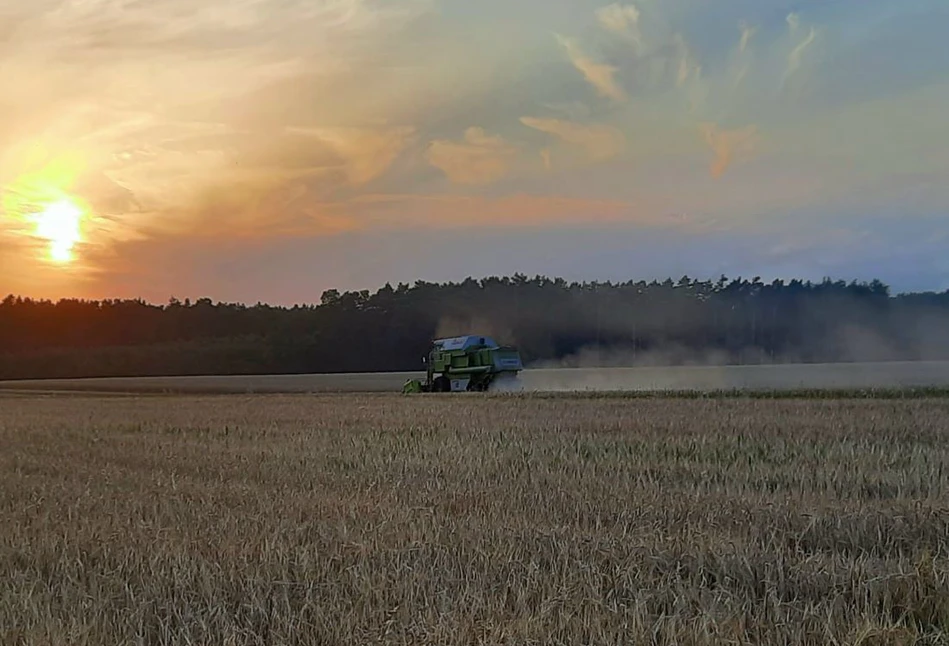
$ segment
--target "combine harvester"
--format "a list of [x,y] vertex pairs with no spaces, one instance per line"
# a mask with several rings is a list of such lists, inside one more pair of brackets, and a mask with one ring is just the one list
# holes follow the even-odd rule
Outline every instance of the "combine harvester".
[[423,360],[428,369],[425,382],[415,379],[407,381],[403,387],[403,393],[440,392],[486,392],[493,386],[506,390],[518,388],[517,374],[524,369],[518,349],[499,345],[491,337],[470,335],[459,337],[435,340],[427,357]]

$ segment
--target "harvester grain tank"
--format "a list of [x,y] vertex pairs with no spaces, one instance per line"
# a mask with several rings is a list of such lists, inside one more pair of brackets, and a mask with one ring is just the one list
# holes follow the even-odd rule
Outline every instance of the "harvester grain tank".
[[406,393],[431,392],[485,392],[493,385],[514,385],[517,381],[517,375],[524,368],[517,348],[501,345],[488,336],[468,335],[459,337],[434,340],[425,359],[426,369],[426,378],[424,382],[417,379],[407,381],[402,390]]

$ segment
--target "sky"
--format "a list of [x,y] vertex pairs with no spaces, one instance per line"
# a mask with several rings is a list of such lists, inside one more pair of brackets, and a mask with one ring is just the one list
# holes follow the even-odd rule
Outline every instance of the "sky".
[[616,2],[573,0],[0,0],[0,279],[0,292],[47,298],[192,298],[284,304],[317,302],[323,289],[377,289],[383,285],[521,273],[590,280],[736,277],[883,280],[896,291],[949,290],[949,47],[949,4],[943,0],[654,0]]

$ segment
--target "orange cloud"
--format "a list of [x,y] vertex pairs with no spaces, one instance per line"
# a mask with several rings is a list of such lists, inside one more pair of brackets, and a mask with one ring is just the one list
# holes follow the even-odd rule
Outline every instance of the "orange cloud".
[[547,170],[551,170],[553,162],[551,149],[547,148],[543,148],[540,153],[541,160],[546,171]]
[[702,123],[701,127],[705,141],[713,153],[713,159],[710,166],[711,177],[720,178],[736,160],[749,155],[753,152],[758,140],[757,126],[751,125],[740,129],[730,130],[721,130],[717,124],[711,123]]
[[602,96],[621,102],[626,100],[625,93],[616,81],[614,77],[619,68],[598,62],[585,53],[574,40],[557,35],[557,40],[566,51],[573,65],[583,74],[586,79],[598,92]]
[[351,184],[356,186],[364,184],[379,177],[388,169],[398,156],[413,140],[415,133],[415,127],[404,126],[389,128],[301,128],[291,129],[292,132],[309,135],[329,145],[344,160],[346,176]]
[[104,239],[115,240],[117,231],[124,238],[158,238],[166,236],[215,235],[237,238],[256,236],[269,237],[284,235],[324,235],[359,228],[359,224],[335,206],[333,197],[343,186],[362,186],[382,176],[413,139],[414,129],[407,127],[284,129],[276,131],[184,130],[175,138],[165,134],[164,144],[126,151],[117,158],[108,172],[109,178],[136,200],[137,208],[116,218]]
[[443,171],[451,181],[461,184],[487,184],[497,180],[505,175],[514,156],[517,152],[517,148],[509,144],[500,136],[488,136],[482,128],[474,127],[467,129],[463,143],[449,140],[436,140],[431,143],[426,153],[426,158],[429,163]]
[[582,124],[565,120],[545,118],[522,117],[521,122],[526,126],[557,137],[567,143],[578,146],[584,150],[591,161],[604,161],[619,156],[624,152],[626,143],[625,137],[621,131],[610,126],[595,124]]
[[[322,204],[331,192],[368,183],[383,176],[414,139],[414,127],[386,125],[376,117],[391,116],[390,106],[364,100],[369,88],[385,85],[363,78],[351,85],[356,69],[373,69],[372,61],[400,51],[400,29],[430,10],[429,0],[409,0],[384,4],[354,0],[270,3],[264,12],[260,0],[238,0],[210,7],[182,0],[23,3],[3,13],[12,28],[6,36],[0,82],[17,91],[9,93],[0,109],[0,191],[20,193],[33,173],[18,151],[43,146],[54,156],[69,152],[82,162],[82,171],[61,187],[59,174],[46,173],[34,194],[64,191],[90,205],[95,225],[83,229],[93,247],[188,231],[246,231],[319,220],[318,228],[338,229],[343,224],[315,213],[306,218],[304,205]],[[5,233],[20,225],[0,216],[0,232]],[[354,116],[351,105],[370,106]],[[301,132],[287,133],[285,126],[301,126]],[[281,202],[304,191],[290,206]]]

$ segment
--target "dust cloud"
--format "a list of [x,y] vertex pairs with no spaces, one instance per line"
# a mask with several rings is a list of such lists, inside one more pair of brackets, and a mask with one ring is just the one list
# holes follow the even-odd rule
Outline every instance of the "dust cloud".
[[[527,367],[516,380],[495,384],[491,392],[540,392],[589,391],[874,388],[949,386],[949,320],[943,310],[923,305],[913,307],[912,314],[892,318],[884,312],[857,323],[842,314],[838,322],[790,333],[784,350],[778,352],[754,345],[728,349],[691,347],[670,341],[675,337],[694,337],[703,324],[684,315],[661,320],[621,303],[580,312],[560,320],[545,318],[542,325],[529,317],[517,324],[498,314],[443,316],[436,329],[440,337],[477,333],[490,336],[502,344],[521,348]],[[579,331],[595,330],[600,343],[586,346],[555,360],[531,361],[531,356],[557,354],[556,337],[575,337]],[[646,349],[631,342],[635,339],[651,339],[653,344]],[[768,330],[760,330],[758,343],[768,346]],[[846,308],[840,303],[832,303],[837,310]],[[829,358],[817,364],[816,357]],[[799,322],[809,323],[806,316]]]
[[[672,343],[646,350],[630,345],[590,346],[558,359],[529,362],[516,380],[507,380],[493,385],[490,392],[561,392],[584,391],[715,390],[845,389],[949,386],[949,324],[944,315],[935,313],[931,316],[920,316],[903,329],[899,339],[887,338],[871,328],[845,323],[818,338],[811,339],[797,352],[772,353],[761,347],[749,346],[736,350],[698,349]],[[501,344],[518,346],[518,337],[512,328],[486,318],[444,317],[438,325],[438,336],[454,336],[470,334],[472,330],[491,336]],[[618,317],[603,316],[603,328],[615,333],[624,327]],[[837,357],[835,362],[817,363],[807,357],[822,354]]]
[[[832,363],[807,362],[800,354],[786,353],[776,356],[759,347],[746,347],[731,353],[715,349],[698,351],[676,344],[646,351],[630,347],[589,347],[558,360],[533,362],[520,376],[519,390],[536,392],[581,391],[715,390],[845,389],[949,386],[949,331],[941,317],[917,320],[913,328],[905,331],[913,341],[909,348],[905,343],[900,346],[869,329],[856,326],[843,326],[824,341],[840,360]],[[914,359],[905,360],[908,353]]]
[[521,391],[535,392],[614,391],[651,391],[674,390],[703,391],[730,390],[843,389],[893,388],[949,386],[949,361],[934,362],[896,362],[860,363],[759,365],[751,366],[693,366],[622,368],[580,368],[526,369],[519,377]]

